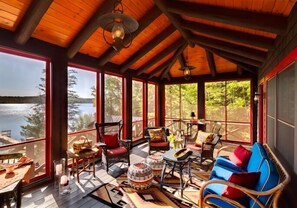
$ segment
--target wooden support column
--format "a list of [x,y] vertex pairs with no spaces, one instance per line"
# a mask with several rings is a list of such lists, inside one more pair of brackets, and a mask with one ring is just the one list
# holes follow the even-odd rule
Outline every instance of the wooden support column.
[[128,139],[132,139],[132,77],[130,73],[128,73],[126,77],[124,79],[124,109],[124,129],[125,137]]
[[104,70],[102,70],[99,76],[100,80],[99,78],[99,103],[97,103],[101,105],[99,107],[100,109],[98,113],[100,114],[100,118],[99,122],[103,123],[104,121],[105,123],[105,75]]
[[52,115],[51,125],[52,127],[51,131],[52,139],[51,144],[52,142],[52,160],[56,160],[66,156],[66,152],[68,145],[68,141],[67,137],[68,127],[67,125],[68,121],[68,100],[67,102],[68,77],[67,68],[68,64],[68,60],[65,54],[60,54],[55,56],[52,59],[52,70],[51,77],[52,81],[51,85],[52,89],[52,101],[51,105],[52,105],[51,111]]
[[158,87],[158,117],[159,119],[157,124],[155,125],[158,126],[165,126],[165,85],[163,84],[159,84]]
[[252,93],[251,97],[252,103],[251,101],[252,109],[252,136],[253,140],[252,143],[258,142],[257,141],[257,127],[258,127],[257,123],[258,117],[257,119],[258,113],[258,102],[254,102],[254,97],[255,91],[258,91],[258,83],[256,78],[255,77],[252,81],[251,91]]
[[198,119],[205,119],[205,82],[203,81],[198,83],[198,110],[197,115],[196,113]]

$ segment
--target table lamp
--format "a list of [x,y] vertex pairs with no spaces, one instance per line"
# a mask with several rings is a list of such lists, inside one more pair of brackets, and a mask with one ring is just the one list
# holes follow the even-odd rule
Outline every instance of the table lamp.
[[191,118],[191,122],[193,120],[194,121],[195,116],[196,116],[194,112],[191,112],[190,116]]

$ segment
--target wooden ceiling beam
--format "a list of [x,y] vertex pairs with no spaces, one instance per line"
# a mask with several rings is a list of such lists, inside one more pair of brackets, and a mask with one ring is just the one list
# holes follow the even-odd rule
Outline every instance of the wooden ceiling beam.
[[132,65],[138,60],[150,51],[175,31],[176,31],[176,28],[172,25],[170,25],[164,30],[149,42],[134,54],[126,61],[123,63],[120,69],[121,73],[123,73]]
[[263,14],[256,12],[247,11],[239,10],[223,7],[213,6],[202,4],[193,3],[187,2],[171,1],[167,6],[167,11],[177,14],[189,16],[208,20],[228,24],[239,26],[272,33],[281,34],[286,33],[287,22],[287,18],[279,15],[267,14]]
[[254,74],[256,74],[257,68],[248,64],[243,63],[227,57],[221,56],[223,58],[231,62],[232,63],[236,64],[237,66],[246,71],[250,72]]
[[156,63],[161,60],[169,54],[175,50],[183,44],[185,44],[186,41],[182,38],[180,38],[168,47],[162,51],[158,54],[156,54],[153,58],[149,60],[142,66],[137,70],[137,74],[138,76],[143,73],[150,67],[154,65]]
[[267,54],[266,52],[243,46],[238,45],[223,41],[198,35],[193,35],[192,38],[193,41],[198,44],[214,48],[225,51],[231,53],[237,54],[257,61],[264,62],[266,59]]
[[171,60],[170,58],[169,60],[168,60],[156,68],[151,72],[150,73],[149,77],[147,78],[152,79],[150,78],[154,77],[154,75],[162,71],[163,70],[170,64]]
[[[185,42],[184,44],[180,46],[178,50],[177,50],[172,58],[170,63],[166,69],[165,69],[161,75],[161,79],[165,79],[163,78],[168,77],[169,71],[178,58],[182,53],[187,46],[188,44]],[[169,77],[170,79],[170,76]]]
[[[139,28],[132,34],[134,38],[150,25],[153,21],[159,17],[162,13],[158,7],[156,6],[154,6],[154,7],[144,14],[144,15],[139,21]],[[104,66],[108,61],[118,53],[119,52],[115,51],[113,47],[111,47],[98,59],[98,63],[100,67]],[[131,38],[126,38],[125,37],[124,42],[125,45],[129,43],[130,39]]]
[[182,53],[178,56],[178,58],[179,62],[182,68],[183,67],[187,64],[186,63],[185,59]]
[[190,39],[191,35],[187,30],[185,30],[181,27],[181,23],[182,19],[177,15],[171,13],[167,11],[167,8],[170,3],[171,5],[171,1],[169,2],[166,0],[154,0],[155,3],[160,9],[167,17],[170,21],[176,28],[180,33],[185,40],[189,42],[187,43],[192,47],[196,46],[195,45]]
[[88,22],[77,35],[74,39],[71,44],[68,48],[67,52],[68,58],[72,58],[77,54],[79,50],[83,45],[91,36],[100,26],[98,22],[98,20],[103,14],[110,13],[115,5],[111,4],[109,0],[105,0],[104,2],[96,12],[91,18]]
[[211,51],[205,50],[208,63],[210,70],[211,76],[214,77],[216,76],[216,67],[214,58],[213,53],[209,52]]
[[24,44],[28,41],[35,29],[46,12],[50,6],[53,1],[54,0],[45,0],[39,1],[41,0],[34,0],[36,1],[32,1],[32,2],[21,23],[18,27],[16,33],[15,37],[15,41],[19,44]]
[[189,30],[194,31],[208,35],[213,36],[224,39],[237,42],[254,46],[267,49],[271,49],[274,45],[274,39],[262,36],[256,35],[224,28],[221,28],[205,24],[189,21],[183,20],[181,26],[182,24],[182,28]]
[[254,66],[256,66],[258,69],[261,65],[262,67],[262,63],[258,61],[254,60],[238,55],[237,55],[223,51],[217,49],[206,47],[204,47],[204,48],[213,53],[217,54],[219,56],[228,58],[240,62]]
[[243,69],[239,66],[237,64],[237,71],[238,75],[242,76],[243,72]]

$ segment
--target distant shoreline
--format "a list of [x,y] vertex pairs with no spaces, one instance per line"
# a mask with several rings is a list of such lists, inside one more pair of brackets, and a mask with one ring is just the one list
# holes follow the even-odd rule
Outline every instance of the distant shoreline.
[[[33,103],[31,104],[40,103],[44,101],[43,96],[0,96],[0,104],[18,104]],[[91,103],[93,102],[93,98],[77,98],[73,101],[76,103]]]

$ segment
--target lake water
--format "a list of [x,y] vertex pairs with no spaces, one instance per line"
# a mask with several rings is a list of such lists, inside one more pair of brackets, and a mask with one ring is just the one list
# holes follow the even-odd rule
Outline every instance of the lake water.
[[[33,113],[32,106],[33,108],[34,104],[0,104],[0,131],[11,130],[11,137],[18,140],[22,139],[22,136],[20,135],[21,127],[22,126],[26,125],[26,120],[25,116],[27,116],[31,113]],[[93,114],[95,113],[95,109],[93,105],[93,103],[81,103],[83,104],[78,104],[79,106],[80,111],[84,113],[85,114]]]

